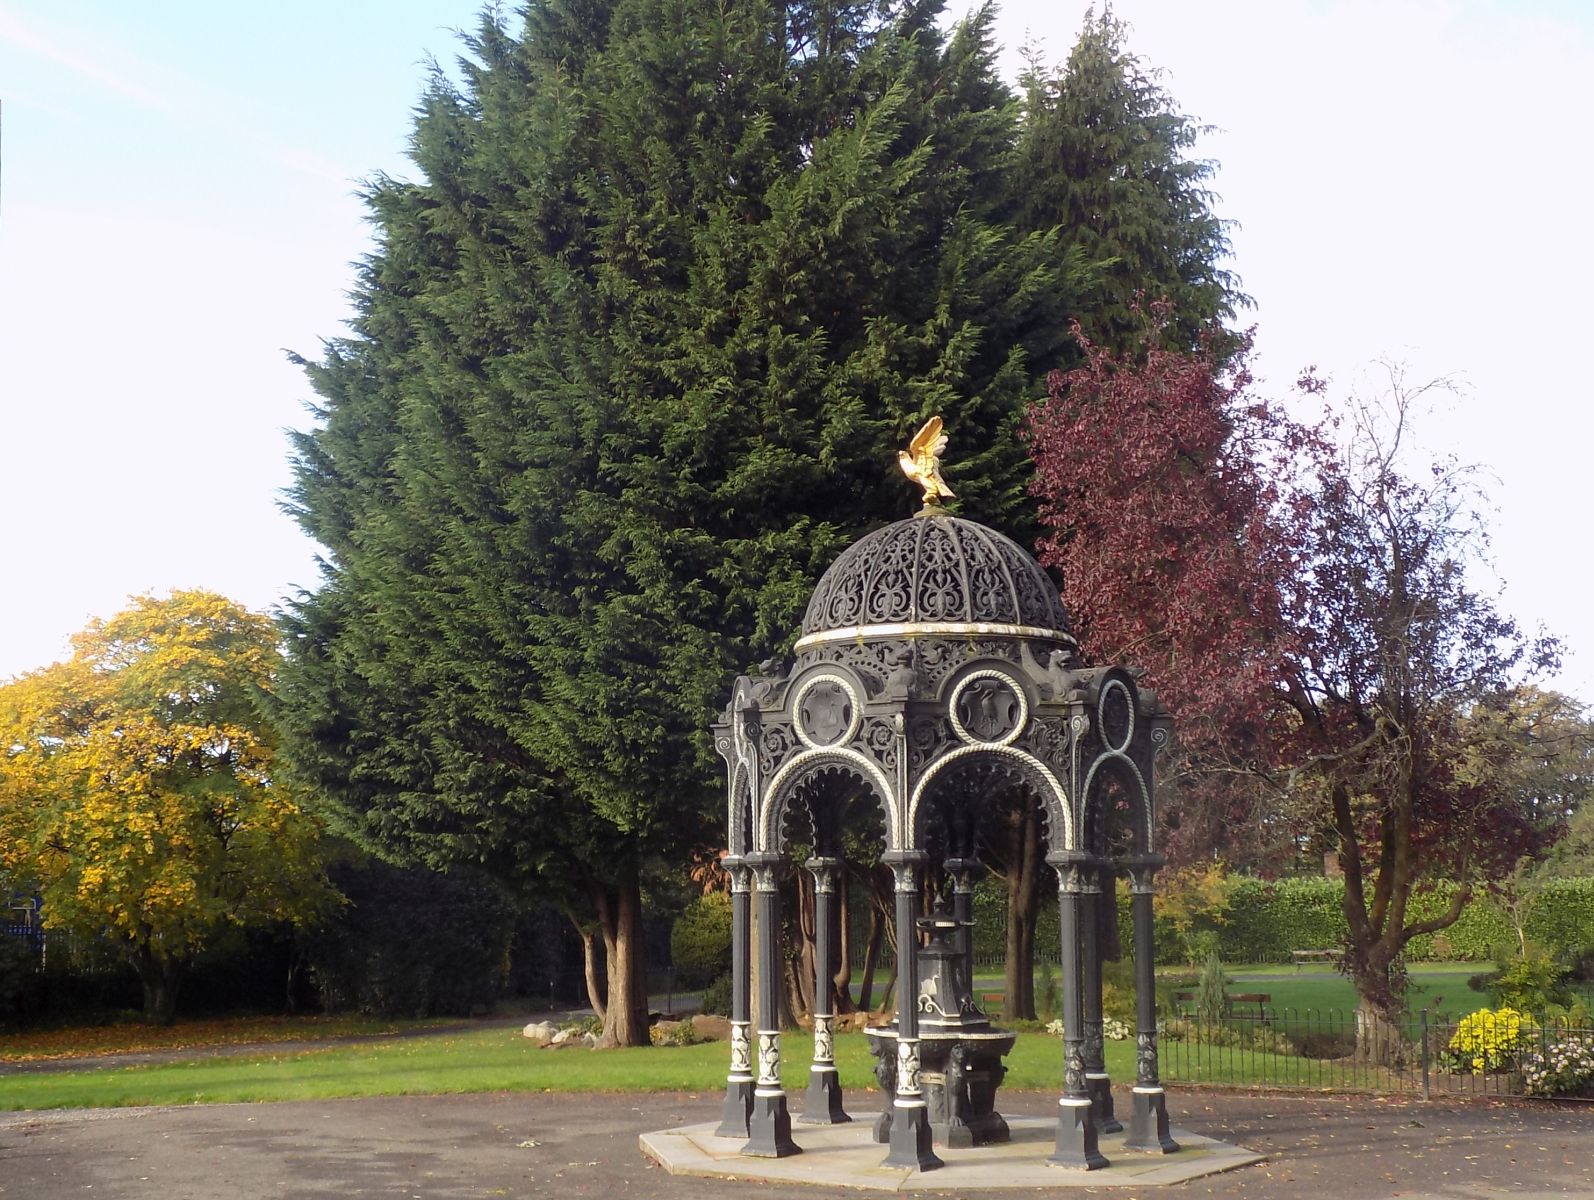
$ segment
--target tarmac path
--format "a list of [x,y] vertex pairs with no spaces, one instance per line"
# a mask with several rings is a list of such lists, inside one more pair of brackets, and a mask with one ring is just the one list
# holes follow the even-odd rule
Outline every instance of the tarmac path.
[[[0,1196],[8,1200],[289,1200],[364,1197],[458,1200],[505,1196],[698,1200],[750,1196],[765,1200],[815,1200],[824,1190],[673,1178],[645,1160],[636,1146],[640,1132],[717,1119],[718,1096],[680,1093],[628,1096],[530,1092],[260,1104],[0,1113]],[[1594,1196],[1594,1105],[1329,1096],[1177,1088],[1168,1095],[1174,1124],[1265,1152],[1269,1162],[1163,1189],[1070,1189],[1069,1195],[1228,1197],[1267,1200],[1320,1196],[1463,1200],[1504,1197]],[[1003,1111],[1041,1115],[1055,1112],[1055,1098],[1039,1093],[1004,1093]],[[848,1109],[859,1116],[879,1106],[878,1094],[848,1093]],[[981,1197],[1034,1197],[1028,1190]]]

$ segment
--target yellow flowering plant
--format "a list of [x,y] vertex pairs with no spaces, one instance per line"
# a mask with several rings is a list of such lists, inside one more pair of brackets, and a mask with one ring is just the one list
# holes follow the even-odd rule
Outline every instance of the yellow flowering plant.
[[1479,1074],[1503,1070],[1515,1065],[1523,1053],[1534,1046],[1540,1030],[1531,1015],[1509,1007],[1494,1010],[1483,1008],[1469,1014],[1458,1023],[1447,1047],[1446,1057],[1452,1069]]

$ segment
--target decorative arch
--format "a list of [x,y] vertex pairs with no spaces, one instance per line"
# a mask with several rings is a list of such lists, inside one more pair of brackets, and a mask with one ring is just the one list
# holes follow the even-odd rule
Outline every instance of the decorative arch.
[[1083,847],[1092,848],[1102,841],[1107,817],[1102,796],[1102,785],[1108,777],[1116,777],[1129,793],[1131,801],[1131,824],[1135,854],[1151,854],[1151,793],[1137,764],[1126,754],[1108,753],[1100,756],[1091,765],[1082,789],[1084,800]]
[[801,751],[781,766],[766,788],[758,814],[756,849],[761,852],[780,852],[783,848],[781,832],[787,804],[799,786],[825,768],[840,768],[854,774],[873,791],[880,803],[884,815],[889,848],[902,848],[901,829],[893,789],[879,766],[863,753],[846,746],[822,746]]
[[[1056,849],[1076,849],[1075,826],[1071,805],[1063,784],[1042,761],[1023,749],[1007,744],[970,744],[955,748],[931,764],[913,789],[908,812],[908,830],[912,841],[909,848],[918,848],[922,841],[923,826],[921,802],[934,781],[945,773],[952,764],[980,756],[990,756],[1015,765],[1033,783],[1049,826],[1049,839]],[[1061,846],[1054,844],[1060,833],[1062,842]]]

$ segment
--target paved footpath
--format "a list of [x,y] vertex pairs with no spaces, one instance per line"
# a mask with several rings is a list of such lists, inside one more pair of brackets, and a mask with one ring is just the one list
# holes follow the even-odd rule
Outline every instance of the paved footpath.
[[[719,1103],[714,1095],[497,1094],[0,1114],[0,1196],[8,1200],[282,1200],[360,1197],[450,1199],[605,1196],[611,1198],[817,1200],[823,1190],[673,1178],[642,1159],[636,1139],[643,1131],[716,1119]],[[1084,1189],[1071,1195],[1230,1197],[1263,1200],[1318,1196],[1434,1200],[1594,1195],[1594,1105],[1435,1101],[1177,1089],[1169,1093],[1173,1123],[1269,1154],[1263,1164],[1165,1189]],[[1039,1115],[1055,1111],[1048,1095],[1005,1093],[1004,1110]],[[848,1094],[849,1109],[859,1115],[878,1106],[878,1095]],[[1041,1193],[981,1193],[982,1200]]]

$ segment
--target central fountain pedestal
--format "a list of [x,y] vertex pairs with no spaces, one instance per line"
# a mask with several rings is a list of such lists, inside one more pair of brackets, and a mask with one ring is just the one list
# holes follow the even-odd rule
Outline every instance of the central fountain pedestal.
[[[1010,1128],[995,1106],[995,1095],[1006,1073],[1002,1060],[1015,1044],[1016,1034],[995,1027],[973,1002],[969,955],[953,943],[953,935],[967,927],[939,908],[935,915],[917,922],[929,935],[929,943],[917,953],[927,968],[918,997],[920,1084],[927,1106],[933,1142],[953,1149],[1008,1141]],[[898,1028],[893,1024],[864,1030],[870,1050],[877,1060],[875,1074],[888,1101],[874,1128],[874,1141],[888,1144],[895,1098]]]

